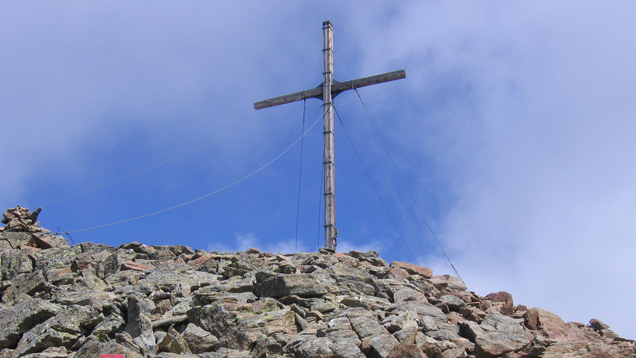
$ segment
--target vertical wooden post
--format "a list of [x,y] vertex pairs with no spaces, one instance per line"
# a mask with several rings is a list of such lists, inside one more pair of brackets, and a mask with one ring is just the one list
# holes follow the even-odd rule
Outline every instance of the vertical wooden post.
[[334,127],[333,118],[332,93],[331,89],[333,81],[333,27],[330,21],[325,21],[323,24],[323,47],[324,69],[323,73],[324,77],[323,84],[323,125],[324,147],[323,159],[324,171],[324,197],[325,205],[324,209],[325,229],[325,247],[331,249],[335,249],[336,243],[337,231],[335,227],[335,194],[334,161],[334,135],[333,131]]

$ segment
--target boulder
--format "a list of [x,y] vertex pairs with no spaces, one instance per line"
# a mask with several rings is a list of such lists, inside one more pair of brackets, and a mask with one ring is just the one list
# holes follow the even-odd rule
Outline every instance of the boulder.
[[407,272],[411,275],[419,275],[425,278],[430,279],[433,274],[433,269],[427,268],[412,264],[404,262],[397,261],[393,261],[390,266],[392,268],[401,268]]
[[515,320],[496,311],[490,310],[480,325],[481,331],[477,330],[473,330],[475,346],[475,352],[478,358],[486,358],[497,357],[507,353],[519,351],[528,346],[534,338],[533,334],[524,330],[524,328]]
[[584,333],[577,328],[566,324],[561,318],[554,313],[537,308],[531,308],[526,312],[525,324],[529,329],[540,332],[544,337],[559,340],[579,340],[584,339]]
[[314,278],[312,276],[303,274],[293,274],[289,275],[283,275],[270,277],[255,286],[254,294],[261,297],[271,297],[278,298],[293,295],[300,297],[321,297],[327,293],[327,289]]
[[501,313],[510,316],[514,315],[515,309],[512,295],[509,293],[504,291],[500,291],[500,292],[488,294],[485,298],[493,302],[501,302],[504,304],[501,310]]
[[187,342],[173,327],[169,327],[167,334],[163,338],[158,344],[158,346],[161,351],[174,353],[177,354],[188,354],[192,353]]
[[535,336],[528,332],[494,332],[490,331],[476,336],[475,343],[475,352],[477,358],[486,358],[499,357],[506,353],[519,351],[529,345]]
[[216,348],[218,348],[218,344],[219,342],[218,338],[213,335],[209,332],[191,323],[189,323],[186,328],[183,332],[182,337],[187,343],[190,348],[191,352],[195,354],[212,351]]
[[46,321],[60,312],[60,307],[44,300],[29,298],[14,305],[16,306],[0,308],[0,348],[4,348],[13,346],[18,343],[23,333],[30,331],[34,327]]

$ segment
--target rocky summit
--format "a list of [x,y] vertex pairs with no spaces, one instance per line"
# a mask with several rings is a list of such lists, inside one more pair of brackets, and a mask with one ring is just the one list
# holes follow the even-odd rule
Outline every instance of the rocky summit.
[[284,254],[264,253],[255,248],[242,252],[208,252],[184,246],[148,246],[135,242],[115,247],[87,242],[71,246],[64,238],[40,227],[36,217],[40,213],[17,207],[5,211],[2,222],[7,225],[0,231],[0,358],[29,357],[55,358],[146,357],[262,358],[266,357],[305,358],[404,358],[507,357],[636,357],[636,342],[618,336],[599,320],[593,319],[588,324],[565,322],[555,314],[541,309],[515,305],[510,293],[498,292],[482,297],[468,290],[460,279],[448,275],[434,276],[431,269],[402,262],[386,263],[375,251],[339,253],[323,249],[319,252]]

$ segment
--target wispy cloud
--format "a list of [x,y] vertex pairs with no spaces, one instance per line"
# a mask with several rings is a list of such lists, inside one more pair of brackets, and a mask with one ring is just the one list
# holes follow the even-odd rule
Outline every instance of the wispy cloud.
[[[233,245],[225,242],[217,242],[209,243],[208,247],[208,251],[224,251],[229,252],[244,251],[250,248],[257,248],[263,252],[280,253],[287,254],[297,252],[306,252],[307,250],[302,242],[298,242],[298,246],[294,238],[278,242],[264,242],[258,239],[254,232],[247,232],[249,233],[236,234]],[[295,250],[297,246],[299,250]]]

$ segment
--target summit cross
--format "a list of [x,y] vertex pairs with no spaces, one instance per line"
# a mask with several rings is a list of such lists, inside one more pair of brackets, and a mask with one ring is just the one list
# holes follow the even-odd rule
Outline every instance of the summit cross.
[[323,100],[323,126],[324,148],[323,155],[324,177],[324,191],[325,247],[335,250],[337,243],[337,230],[335,226],[335,205],[334,152],[334,127],[332,99],[343,91],[404,78],[406,77],[406,70],[401,70],[343,82],[333,80],[333,27],[330,21],[324,21],[323,26],[323,51],[324,67],[323,74],[324,78],[322,84],[315,88],[253,103],[256,110],[311,98],[318,98]]

